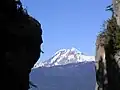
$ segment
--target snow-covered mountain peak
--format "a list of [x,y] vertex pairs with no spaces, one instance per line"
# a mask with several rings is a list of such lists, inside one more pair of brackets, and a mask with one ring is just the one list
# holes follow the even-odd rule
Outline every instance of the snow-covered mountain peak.
[[71,49],[61,49],[56,52],[51,58],[43,62],[40,61],[36,63],[34,67],[35,67],[35,68],[44,66],[45,67],[49,67],[59,65],[64,65],[72,63],[86,62],[90,62],[95,61],[95,57],[93,56],[88,56],[76,49],[77,48],[72,47]]
[[61,52],[66,52],[66,49],[61,49],[57,51],[54,55],[55,55]]
[[70,49],[61,49],[57,51],[54,55],[61,53],[67,52],[65,53],[69,52],[72,52],[82,54],[84,54],[75,48],[73,47]]
[[77,53],[82,54],[82,52],[81,52],[75,48],[73,47],[72,46],[71,51]]

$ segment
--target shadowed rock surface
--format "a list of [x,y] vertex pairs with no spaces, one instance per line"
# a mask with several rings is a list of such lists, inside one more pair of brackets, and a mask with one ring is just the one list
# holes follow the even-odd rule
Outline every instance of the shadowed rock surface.
[[[4,0],[1,5],[0,8],[1,6],[1,17],[0,19],[2,23],[1,28],[2,28],[1,31],[3,31],[1,36],[5,36],[1,38],[2,49],[0,50],[5,49],[2,52],[3,67],[2,78],[3,81],[2,86],[4,89],[5,90],[28,90],[29,86],[29,74],[31,71],[31,69],[34,65],[40,56],[40,52],[41,52],[40,46],[42,43],[42,33],[41,24],[36,20],[27,14],[23,8],[21,2],[18,0],[17,1],[13,0]],[[19,5],[19,9],[18,7]]]
[[[100,83],[96,86],[99,87],[95,89],[98,90],[120,90],[120,65],[119,61],[120,55],[119,57],[120,47],[120,28],[117,24],[116,18],[113,15],[107,22],[107,26],[103,32],[99,34],[102,34],[99,36],[103,36],[100,38],[105,38],[104,46],[103,47],[105,51],[105,62],[102,62],[102,64],[103,66],[101,66],[99,64],[99,62],[96,65],[96,67],[100,67],[98,68],[96,70],[96,75],[97,83]],[[98,73],[98,72],[101,68],[101,72]],[[107,68],[103,67],[105,65],[106,67]],[[97,60],[98,61],[100,61],[100,60],[101,59]],[[98,56],[101,54],[97,55]],[[103,71],[105,70],[106,72]],[[99,51],[101,51],[100,49]]]

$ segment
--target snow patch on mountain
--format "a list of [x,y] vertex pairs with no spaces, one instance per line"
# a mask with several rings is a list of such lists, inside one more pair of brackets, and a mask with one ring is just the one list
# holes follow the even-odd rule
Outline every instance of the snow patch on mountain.
[[43,67],[50,67],[60,65],[64,65],[74,63],[78,63],[82,62],[80,63],[94,62],[95,61],[95,57],[94,56],[90,56],[86,55],[75,48],[70,48],[72,49],[62,49],[58,51],[49,59],[43,62],[42,61],[38,61],[34,66],[34,68]]

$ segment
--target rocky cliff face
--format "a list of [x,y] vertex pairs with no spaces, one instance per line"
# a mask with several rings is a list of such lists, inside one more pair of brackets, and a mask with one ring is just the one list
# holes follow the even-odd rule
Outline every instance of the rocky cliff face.
[[120,51],[118,51],[115,55],[115,59],[119,68],[120,68]]
[[112,0],[113,4],[113,8],[115,13],[115,17],[116,15],[118,25],[120,25],[120,0]]
[[105,48],[104,47],[105,43],[105,39],[104,35],[100,34],[97,38],[96,43],[96,54],[95,58],[96,62],[96,90],[102,90],[106,88],[105,85],[106,87],[107,81],[106,74],[107,70],[106,72],[106,67],[105,52]]
[[[120,90],[120,63],[119,58],[120,58],[119,41],[119,30],[120,30],[117,24],[116,20],[117,19],[112,16],[107,22],[107,26],[103,32],[102,34],[101,32],[99,36],[98,34],[98,38],[96,42],[97,43],[96,48],[97,48],[96,51],[97,52],[96,55],[96,62],[97,60],[96,67],[97,67],[96,70],[96,77],[97,83],[96,88],[97,86],[96,90]],[[104,49],[105,56],[104,58],[101,54],[101,52],[102,54]]]
[[[1,88],[4,88],[4,90],[28,90],[29,86],[29,74],[32,68],[38,59],[40,55],[40,46],[42,43],[42,36],[41,38],[42,31],[40,23],[38,21],[31,17],[23,10],[21,2],[18,0],[6,0],[6,2],[1,2],[4,7],[0,6],[1,7],[2,7],[1,15],[1,19],[0,19],[2,23],[1,28],[1,32],[2,32],[0,36],[2,36],[1,39],[2,49],[1,47],[2,56],[1,58],[3,67],[1,72],[2,76],[1,75],[3,81],[1,81],[2,83]],[[21,6],[19,7],[17,9],[17,6]],[[7,8],[4,8],[5,7]]]

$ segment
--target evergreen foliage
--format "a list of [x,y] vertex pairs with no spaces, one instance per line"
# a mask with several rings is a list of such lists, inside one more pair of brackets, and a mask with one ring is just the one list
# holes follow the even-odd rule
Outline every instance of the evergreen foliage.
[[[111,49],[113,48],[114,51],[116,51],[120,49],[120,28],[117,24],[117,23],[116,19],[113,15],[110,20],[109,18],[103,25],[103,29],[105,29],[99,33],[98,37],[103,38],[105,38],[104,43],[105,47],[109,47],[107,46],[110,45],[112,43],[113,45],[112,44],[113,47]],[[111,42],[109,41],[113,41]]]
[[120,78],[120,74],[119,72],[120,68],[118,66],[118,62],[116,62],[116,60],[114,56],[116,55],[117,51],[120,51],[120,26],[118,26],[116,18],[114,15],[114,13],[113,13],[111,18],[108,19],[103,25],[103,31],[101,31],[98,35],[98,36],[100,39],[101,40],[105,40],[101,42],[103,43],[104,41],[105,54],[106,58],[105,56],[106,61],[107,71],[108,85],[107,89],[104,90],[120,90],[120,80],[119,82]]

